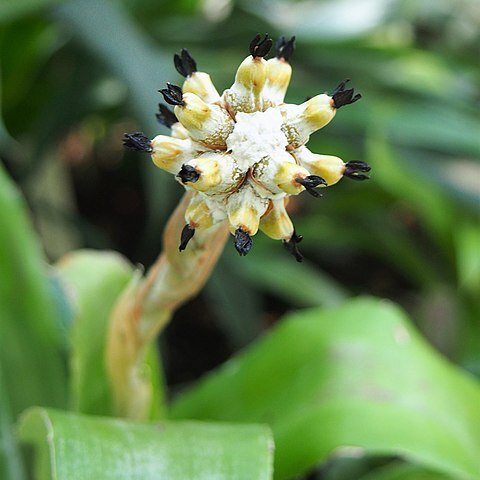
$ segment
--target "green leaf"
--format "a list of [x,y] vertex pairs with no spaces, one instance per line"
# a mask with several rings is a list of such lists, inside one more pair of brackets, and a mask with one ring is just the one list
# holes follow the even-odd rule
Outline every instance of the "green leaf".
[[[153,138],[161,128],[155,118],[158,102],[163,100],[157,91],[175,74],[172,57],[155,46],[153,42],[132,19],[118,2],[106,0],[100,2],[96,0],[83,0],[79,2],[66,2],[55,11],[66,29],[103,63],[109,67],[113,74],[128,87],[130,100],[145,133]],[[149,199],[149,219],[147,223],[152,230],[146,233],[148,237],[158,238],[158,220],[167,218],[175,203],[174,182],[169,182],[167,176],[147,162],[145,166],[145,182]]]
[[205,480],[213,478],[235,480],[267,480],[271,478],[273,449],[271,434],[267,426],[260,425],[216,424],[196,422],[166,422],[155,424],[145,424],[69,413],[33,407],[23,415],[18,433],[23,442],[35,443],[37,456],[37,479],[70,480],[112,479],[147,480],[167,479],[172,480]]
[[455,237],[457,258],[457,267],[458,281],[460,288],[470,292],[474,295],[478,295],[480,291],[480,225],[472,223],[458,226],[455,233]]
[[0,362],[13,416],[33,404],[48,406],[64,406],[66,399],[66,375],[61,350],[63,345],[60,329],[61,321],[38,242],[27,218],[26,209],[22,198],[8,178],[4,170],[0,168],[0,217],[2,228],[0,239]]
[[6,0],[3,0],[0,4],[0,24],[8,22],[20,17],[33,14],[46,7],[59,3],[62,0],[15,0],[14,2]]
[[13,422],[11,416],[8,399],[6,393],[1,366],[0,364],[0,478],[7,480],[21,480],[25,477],[19,449],[14,433]]
[[373,299],[356,299],[339,308],[331,309],[313,309],[289,316],[272,333],[179,398],[172,407],[171,417],[207,420],[253,422],[265,421],[271,425],[276,443],[275,476],[280,479],[301,473],[335,453],[354,451],[356,455],[401,455],[409,460],[460,479],[475,479],[480,469],[480,388],[472,379],[448,363],[427,345],[396,306],[385,301]]
[[372,177],[376,183],[400,200],[404,201],[414,209],[422,221],[422,226],[427,229],[431,236],[445,248],[449,247],[452,225],[456,216],[454,205],[446,197],[439,187],[431,184],[418,166],[411,164],[406,165],[399,156],[392,150],[382,126],[377,124],[370,132],[367,143],[367,158],[372,167]]
[[101,252],[84,250],[74,252],[63,257],[56,266],[60,282],[69,299],[74,319],[71,332],[70,383],[70,405],[76,411],[89,414],[106,415],[111,414],[111,402],[107,378],[104,366],[104,349],[110,311],[116,299],[133,275],[132,267],[119,255],[112,252]]
[[[71,334],[71,406],[77,412],[99,415],[113,415],[108,378],[105,369],[105,347],[110,314],[117,298],[133,277],[134,273],[132,266],[121,256],[113,252],[104,252],[84,250],[68,254],[56,266],[65,290],[70,297],[74,311],[74,321]],[[152,350],[149,360],[150,381],[156,385],[154,397],[156,402],[163,402],[163,394],[162,383],[153,378],[159,376],[158,357]]]
[[306,261],[300,264],[284,251],[275,253],[264,251],[260,262],[249,256],[237,266],[241,274],[245,275],[250,282],[298,306],[318,306],[323,305],[328,306],[339,305],[347,296],[347,291],[330,277],[314,267]]
[[261,296],[255,286],[238,275],[237,265],[225,259],[230,257],[232,253],[224,252],[205,286],[204,293],[217,314],[218,318],[229,338],[236,347],[242,347],[248,344],[258,336],[261,330],[261,319],[262,313]]

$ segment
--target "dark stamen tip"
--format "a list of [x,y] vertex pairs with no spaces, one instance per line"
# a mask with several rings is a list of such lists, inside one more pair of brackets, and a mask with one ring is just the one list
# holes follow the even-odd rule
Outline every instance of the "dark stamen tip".
[[153,151],[151,140],[147,137],[141,132],[135,132],[130,134],[125,133],[123,139],[123,145],[130,150],[139,151],[150,153]]
[[273,40],[266,34],[262,41],[261,34],[257,34],[251,42],[249,46],[249,50],[251,54],[254,58],[257,57],[265,57],[270,50],[273,44]]
[[317,198],[323,196],[318,192],[314,188],[320,185],[327,185],[327,183],[322,177],[315,175],[311,175],[304,178],[299,177],[295,179],[295,181],[305,187],[306,191],[311,195]]
[[253,245],[253,241],[250,235],[241,228],[239,228],[235,231],[234,240],[234,244],[236,249],[240,256],[244,256],[249,253]]
[[182,76],[187,77],[193,73],[197,71],[196,63],[192,56],[189,53],[187,49],[183,48],[180,55],[175,53],[174,58],[174,64],[176,69]]
[[366,180],[370,178],[369,176],[364,174],[364,172],[370,172],[371,168],[367,163],[359,160],[353,160],[345,163],[345,169],[344,176],[354,180]]
[[351,104],[359,100],[362,96],[357,93],[354,97],[354,88],[349,89],[345,89],[346,84],[349,82],[349,79],[346,79],[339,84],[330,95],[333,100],[333,106],[337,109],[341,107],[346,105]]
[[283,59],[288,62],[294,52],[295,48],[295,41],[296,37],[292,36],[290,40],[286,41],[285,37],[283,36],[277,40],[276,47],[276,57],[279,59]]
[[256,47],[260,41],[261,39],[261,34],[259,33],[258,32],[252,40],[249,46],[249,51],[252,56],[254,56]]
[[179,86],[171,84],[172,83],[167,82],[167,88],[158,91],[162,94],[166,102],[171,105],[179,105],[184,106],[185,104],[183,100],[183,95],[182,90]]
[[289,241],[284,241],[284,246],[295,258],[297,262],[302,262],[304,257],[301,253],[298,248],[298,244],[302,241],[303,237],[301,235],[297,235],[295,231],[294,231]]
[[187,223],[182,230],[181,235],[181,239],[179,247],[179,251],[184,251],[187,246],[187,245],[194,235],[195,233],[195,229],[190,227]]
[[181,180],[183,184],[189,182],[193,183],[197,182],[200,177],[201,173],[194,167],[190,165],[183,164],[180,171],[177,175]]
[[178,121],[177,117],[175,115],[167,106],[163,104],[159,104],[159,113],[156,114],[156,117],[159,123],[167,127],[167,128],[171,128],[173,124],[177,123]]

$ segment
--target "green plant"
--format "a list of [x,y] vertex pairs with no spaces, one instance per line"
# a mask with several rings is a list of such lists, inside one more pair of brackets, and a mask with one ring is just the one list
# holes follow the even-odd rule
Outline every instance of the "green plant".
[[[304,474],[316,466],[327,480],[376,479],[476,479],[480,470],[480,389],[474,376],[479,370],[478,284],[480,279],[478,211],[474,179],[478,171],[478,113],[471,105],[476,99],[475,39],[457,25],[476,25],[467,0],[454,10],[431,8],[427,18],[419,5],[392,1],[370,30],[353,19],[332,29],[322,13],[323,1],[305,16],[305,2],[230,2],[231,16],[213,18],[201,13],[201,2],[162,3],[139,0],[118,4],[85,0],[81,2],[16,2],[0,7],[1,99],[0,154],[25,196],[53,267],[47,267],[37,235],[33,232],[22,196],[3,169],[0,176],[0,445],[0,477],[27,479],[31,465],[21,454],[19,441],[35,446],[35,478],[246,478],[289,478]],[[128,223],[120,219],[121,235],[109,237],[77,197],[80,213],[71,208],[74,192],[64,182],[82,179],[73,159],[119,157],[121,132],[139,128],[126,118],[126,92],[143,131],[154,132],[155,91],[164,84],[172,63],[163,51],[179,49],[178,25],[182,24],[181,46],[188,45],[219,83],[225,82],[249,30],[296,32],[303,43],[295,57],[297,77],[290,95],[298,104],[322,85],[350,75],[366,98],[329,128],[328,135],[311,137],[313,148],[349,158],[360,157],[373,166],[373,181],[360,185],[342,183],[316,206],[293,202],[297,230],[303,234],[305,261],[300,265],[261,236],[255,237],[255,250],[244,259],[225,251],[203,293],[171,326],[190,316],[198,324],[206,314],[215,317],[232,346],[245,346],[272,320],[279,324],[230,360],[170,399],[169,356],[164,364],[152,340],[180,302],[195,294],[217,259],[227,232],[218,230],[218,252],[177,248],[184,221],[181,206],[166,228],[160,225],[179,198],[171,183],[128,155],[121,163],[130,185],[147,172],[141,184],[150,211],[143,234],[132,228],[141,260],[150,265],[158,249],[159,231],[164,230],[164,255],[142,282],[141,273],[119,254],[100,250],[128,236]],[[149,295],[160,273],[173,282],[161,296]],[[445,37],[431,34],[444,28],[453,34]],[[187,344],[206,349],[200,337]],[[226,31],[232,46],[221,47]],[[279,320],[284,310],[299,310]],[[296,14],[304,18],[290,29]],[[75,250],[81,244],[97,250]],[[291,16],[280,14],[288,6]]]

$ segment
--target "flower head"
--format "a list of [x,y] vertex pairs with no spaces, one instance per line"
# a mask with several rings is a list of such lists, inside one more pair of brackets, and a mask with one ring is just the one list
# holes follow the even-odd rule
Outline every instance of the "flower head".
[[276,57],[265,60],[274,42],[267,36],[257,35],[249,45],[250,53],[239,66],[232,86],[220,96],[207,73],[197,71],[197,64],[185,48],[173,57],[175,68],[185,78],[182,88],[169,83],[160,91],[166,103],[174,107],[172,112],[165,104],[160,104],[156,119],[171,130],[171,136],[159,135],[151,140],[141,133],[125,134],[124,145],[129,148],[150,153],[155,165],[171,173],[188,190],[194,192],[185,215],[186,224],[180,239],[180,250],[184,250],[197,229],[205,229],[227,220],[238,254],[246,255],[252,247],[252,237],[260,230],[272,239],[281,240],[298,261],[303,260],[297,244],[303,239],[296,232],[286,210],[287,197],[306,191],[316,197],[320,196],[318,189],[335,184],[344,176],[358,180],[367,179],[370,168],[365,162],[356,160],[345,162],[336,156],[315,154],[305,146],[311,134],[330,123],[338,109],[360,99],[361,95],[346,87],[348,80],[341,82],[331,94],[320,94],[299,105],[283,103],[290,80],[292,70],[289,61],[295,48],[295,36],[288,40],[282,37],[276,42]]

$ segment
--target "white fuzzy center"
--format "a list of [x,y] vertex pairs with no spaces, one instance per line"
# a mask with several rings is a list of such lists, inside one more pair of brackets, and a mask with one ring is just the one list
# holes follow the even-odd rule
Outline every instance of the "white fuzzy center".
[[281,128],[283,121],[282,115],[278,109],[274,108],[270,108],[263,112],[246,113],[240,112],[236,114],[236,123],[234,129],[227,139],[227,147],[231,152],[238,166],[241,170],[246,171],[251,167],[264,158],[274,156],[276,152],[284,152],[288,142],[286,137]]

